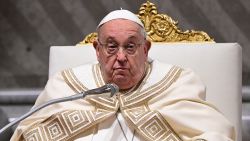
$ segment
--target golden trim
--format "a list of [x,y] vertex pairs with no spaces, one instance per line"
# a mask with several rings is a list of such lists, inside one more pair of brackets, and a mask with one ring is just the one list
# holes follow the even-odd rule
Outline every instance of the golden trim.
[[[158,141],[166,140],[167,141],[181,141],[180,137],[178,135],[173,129],[159,112],[155,111],[151,111],[147,106],[148,105],[143,105],[141,106],[129,109],[123,110],[121,110],[124,117],[128,123],[129,127],[136,129],[136,130],[143,138],[147,140]],[[137,108],[141,108],[141,111],[140,109]]]
[[99,63],[92,66],[92,71],[96,85],[98,86],[96,87],[100,87],[106,84],[105,83],[105,82],[102,76],[102,74],[100,68],[100,64]]
[[82,91],[81,87],[79,86],[72,76],[70,72],[71,72],[71,69],[70,69],[66,71],[67,76],[70,81],[75,88],[80,92]]
[[[128,93],[121,95],[117,96],[118,100],[114,98],[110,98],[94,97],[87,100],[97,106],[97,109],[104,109],[112,111],[117,111],[120,106],[123,117],[128,121],[130,127],[137,129],[138,133],[146,139],[153,140],[169,140],[174,139],[172,140],[180,141],[179,137],[168,123],[162,116],[161,114],[156,111],[151,111],[148,106],[147,102],[152,98],[160,94],[168,88],[179,76],[182,71],[182,69],[174,65],[168,72],[163,79],[149,87],[143,90],[141,90],[145,83],[144,83],[148,78],[152,70],[151,65],[147,65],[146,71],[144,77],[138,86],[136,91],[132,91]],[[99,74],[99,69],[100,69],[98,65],[94,65],[92,69],[93,73],[95,77],[96,84],[100,84],[103,80],[101,74]],[[161,132],[157,132],[160,136],[154,136],[150,135],[150,131],[148,129],[148,125],[146,124],[150,124],[153,129],[156,125],[158,129],[162,129]],[[140,115],[140,111],[137,110],[140,108],[140,105],[144,107]]]
[[69,70],[70,75],[74,81],[75,81],[78,86],[78,88],[79,86],[81,90],[84,91],[88,90],[88,88],[82,84],[78,78],[77,78],[72,69]]
[[[27,139],[31,139],[35,137],[39,139],[60,140],[66,140],[79,134],[105,120],[116,113],[119,107],[119,105],[123,116],[126,120],[131,128],[134,128],[143,138],[156,141],[165,140],[169,141],[172,140],[177,141],[181,140],[172,128],[164,118],[158,111],[152,111],[148,106],[148,101],[155,96],[159,95],[163,92],[178,78],[180,73],[182,69],[175,66],[173,66],[168,72],[163,79],[149,87],[143,90],[139,89],[139,91],[129,93],[123,97],[119,95],[117,100],[115,97],[111,98],[107,98],[99,97],[89,98],[93,105],[95,105],[96,110],[67,110],[56,113],[52,115],[43,121],[36,125],[32,126],[28,129],[22,134],[22,138]],[[65,80],[74,88],[76,87],[74,83],[76,80],[72,78],[73,72],[69,70],[64,70],[62,74]],[[144,87],[141,85],[144,85],[143,81],[146,81],[151,71],[151,66],[149,66],[142,81],[138,88]],[[147,95],[151,95],[142,101],[140,100],[141,96],[146,97]],[[92,67],[92,71],[98,71],[98,64],[94,70]],[[96,78],[97,81],[101,81],[103,79]],[[136,98],[136,94],[140,96],[140,98]],[[135,104],[130,105],[131,100]],[[102,82],[96,82],[100,84]],[[131,97],[127,99],[126,97]],[[163,87],[165,88],[158,88]]]
[[[142,91],[139,91],[133,92],[127,95],[122,95],[118,96],[119,101],[121,105],[120,109],[121,109],[122,114],[126,120],[127,121],[129,122],[129,126],[131,126],[139,132],[141,136],[148,140],[154,140],[158,141],[165,140],[169,141],[172,140],[181,141],[180,137],[177,135],[173,129],[159,112],[155,111],[151,111],[149,107],[148,106],[148,101],[154,97],[158,95],[163,93],[166,89],[170,87],[172,83],[173,83],[179,78],[180,74],[182,71],[182,69],[176,66],[173,66],[168,72],[163,79],[151,86]],[[154,130],[152,129],[154,128],[155,133],[160,134],[156,136],[154,134],[149,132]],[[148,130],[151,126],[152,130]]]
[[96,65],[97,66],[96,64],[92,66],[92,73],[94,78],[95,84],[96,84],[98,88],[99,86],[100,88],[101,84],[98,78],[97,71]]
[[73,91],[74,90],[77,94],[78,93],[88,90],[88,88],[87,88],[78,80],[74,74],[73,70],[72,69],[69,69],[62,71],[62,75],[65,81],[70,87]]
[[68,70],[65,70],[61,72],[61,74],[63,78],[66,83],[75,93],[79,93],[79,92],[73,85],[69,80],[69,78],[67,76],[66,71]]
[[[149,41],[150,40],[153,42],[214,42],[214,39],[212,38],[206,33],[202,31],[198,31],[192,30],[181,31],[178,27],[178,22],[173,20],[171,17],[166,14],[158,14],[158,9],[157,11],[156,5],[148,1],[144,3],[143,3],[140,8],[137,16],[139,17],[144,25]],[[89,44],[87,43],[93,43],[97,38],[97,34],[98,33],[94,32],[89,34],[77,45]]]
[[[89,96],[91,97],[87,97],[87,101],[88,101],[97,107],[97,109],[103,109],[113,111],[117,111],[119,106],[117,99],[114,97],[108,98],[110,97],[96,96],[91,96],[93,97]],[[92,72],[96,85],[99,87],[103,86],[105,83],[102,77],[100,69],[100,65],[98,64],[94,64],[92,67]]]
[[155,84],[145,89],[140,92],[136,91],[137,92],[126,95],[120,95],[119,99],[121,99],[120,102],[121,106],[124,108],[133,107],[133,105],[141,103],[142,104],[146,101],[148,101],[154,97],[155,95],[159,94],[163,91],[167,89],[179,76],[180,72],[181,74],[182,69],[178,67],[174,66],[170,69],[170,70],[165,76],[164,78]]
[[22,135],[23,140],[38,140],[36,141],[45,140],[68,140],[77,135],[83,132],[101,122],[111,116],[115,114],[115,112],[113,111],[109,111],[101,110],[99,109],[98,111],[94,112],[95,111],[81,110],[67,110],[54,114],[49,117],[44,121],[37,125],[33,126],[25,131]]
[[117,111],[119,107],[119,104],[116,98],[112,97],[113,98],[104,98],[100,96],[96,96],[98,97],[93,97],[87,98],[87,102],[88,101],[97,107],[97,110],[100,109],[111,111]]
[[80,93],[81,91],[81,87],[77,85],[77,84],[74,80],[70,74],[70,69],[69,69],[65,71],[67,77],[72,86]]

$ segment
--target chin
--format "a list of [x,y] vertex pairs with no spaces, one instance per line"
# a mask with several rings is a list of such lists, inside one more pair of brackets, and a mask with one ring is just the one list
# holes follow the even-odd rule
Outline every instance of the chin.
[[115,80],[114,82],[117,86],[118,84],[119,89],[127,89],[131,87],[130,85],[132,85],[128,82],[125,81],[127,80],[122,79],[124,80],[118,79],[120,80]]
[[132,82],[133,83],[131,79],[131,76],[125,75],[115,75],[112,79],[113,83],[114,83],[121,89],[128,89],[132,87],[133,86]]
[[125,90],[131,88],[130,86],[126,85],[121,85],[117,84],[120,90]]

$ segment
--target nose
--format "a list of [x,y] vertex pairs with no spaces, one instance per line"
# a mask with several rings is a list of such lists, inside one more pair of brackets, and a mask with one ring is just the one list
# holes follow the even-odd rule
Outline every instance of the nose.
[[117,59],[119,62],[123,62],[127,60],[127,56],[125,51],[124,53],[124,50],[121,48],[120,47],[117,53]]

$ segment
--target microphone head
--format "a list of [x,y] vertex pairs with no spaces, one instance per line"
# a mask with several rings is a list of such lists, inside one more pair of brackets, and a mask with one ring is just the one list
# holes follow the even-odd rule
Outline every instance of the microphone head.
[[111,93],[110,97],[114,97],[112,96],[117,93],[118,91],[119,93],[119,88],[116,84],[112,83],[111,84],[107,84],[108,88],[110,88]]
[[115,93],[119,92],[119,88],[116,84],[110,83],[111,84],[107,84],[101,87],[86,91],[85,93],[88,95],[101,94],[109,92],[111,93],[110,96],[111,98]]

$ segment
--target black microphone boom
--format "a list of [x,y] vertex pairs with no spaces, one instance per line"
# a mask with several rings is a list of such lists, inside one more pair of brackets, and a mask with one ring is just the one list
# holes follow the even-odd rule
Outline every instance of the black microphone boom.
[[19,118],[16,119],[5,126],[0,130],[0,134],[1,134],[6,130],[14,125],[19,122],[26,118],[32,114],[38,111],[43,108],[53,104],[63,102],[76,100],[82,98],[83,98],[88,95],[100,94],[109,92],[111,93],[110,96],[111,97],[116,93],[119,91],[119,87],[117,85],[113,84],[107,84],[103,86],[95,89],[93,89],[70,96],[56,99],[53,99],[45,103],[31,109],[30,111]]

